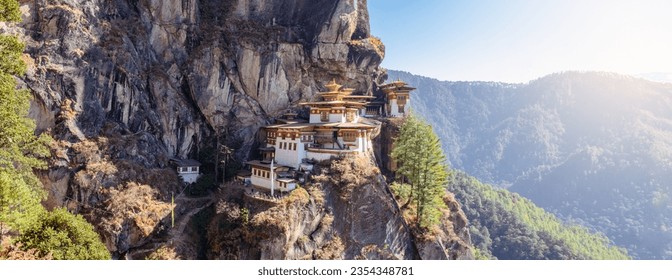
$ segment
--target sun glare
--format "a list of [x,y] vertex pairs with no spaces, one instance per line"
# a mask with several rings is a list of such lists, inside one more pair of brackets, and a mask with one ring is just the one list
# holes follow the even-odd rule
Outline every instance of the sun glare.
[[430,2],[431,9],[418,4],[399,2],[398,5],[405,5],[407,19],[401,23],[382,20],[390,15],[384,15],[387,1],[371,1],[372,26],[374,34],[381,37],[386,46],[386,56],[383,66],[393,69],[400,69],[448,80],[486,80],[512,82],[525,82],[551,73],[571,70],[588,71],[606,71],[632,75],[655,72],[672,73],[672,17],[668,15],[672,8],[672,1],[609,1],[603,0],[569,1],[451,1]]

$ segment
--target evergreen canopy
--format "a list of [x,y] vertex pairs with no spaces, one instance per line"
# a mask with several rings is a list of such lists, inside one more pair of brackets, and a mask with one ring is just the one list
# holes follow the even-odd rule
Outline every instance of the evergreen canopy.
[[446,208],[443,198],[448,180],[448,169],[445,156],[442,151],[440,142],[432,127],[411,114],[400,128],[400,134],[394,144],[394,148],[391,154],[392,158],[397,161],[399,166],[397,173],[402,182],[402,186],[397,184],[394,188],[399,196],[407,200],[406,206],[413,204],[416,214],[418,227],[427,228],[440,223],[442,214],[441,210]]

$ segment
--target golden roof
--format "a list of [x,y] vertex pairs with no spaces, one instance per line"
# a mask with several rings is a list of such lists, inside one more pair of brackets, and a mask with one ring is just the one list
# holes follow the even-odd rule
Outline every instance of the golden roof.
[[334,78],[333,80],[332,78],[331,82],[324,86],[328,89],[329,92],[336,92],[343,86],[341,85],[336,83]]

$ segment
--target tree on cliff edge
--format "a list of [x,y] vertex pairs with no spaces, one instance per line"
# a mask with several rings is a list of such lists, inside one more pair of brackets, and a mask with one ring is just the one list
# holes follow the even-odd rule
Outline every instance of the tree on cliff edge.
[[398,195],[407,201],[405,205],[414,207],[417,220],[416,225],[422,228],[428,228],[439,223],[442,214],[441,209],[446,208],[443,198],[448,180],[448,167],[438,137],[434,132],[431,126],[411,114],[400,128],[400,135],[395,141],[391,156],[399,165],[397,172],[403,183],[408,183],[407,187],[402,186],[396,189],[407,189],[402,191],[397,191]]

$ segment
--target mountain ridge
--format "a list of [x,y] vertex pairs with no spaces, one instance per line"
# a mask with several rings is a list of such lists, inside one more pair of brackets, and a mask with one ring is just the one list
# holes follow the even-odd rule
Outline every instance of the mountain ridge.
[[672,209],[669,199],[670,165],[669,160],[672,149],[672,85],[619,74],[604,72],[566,72],[553,74],[522,84],[513,85],[500,83],[460,82],[444,82],[390,70],[388,74],[390,79],[400,78],[414,84],[418,89],[412,104],[413,110],[432,123],[443,140],[444,149],[453,167],[467,172],[483,181],[518,192],[544,208],[566,219],[572,220],[604,232],[620,246],[624,246],[637,258],[671,258],[672,234],[668,229],[671,223]]

